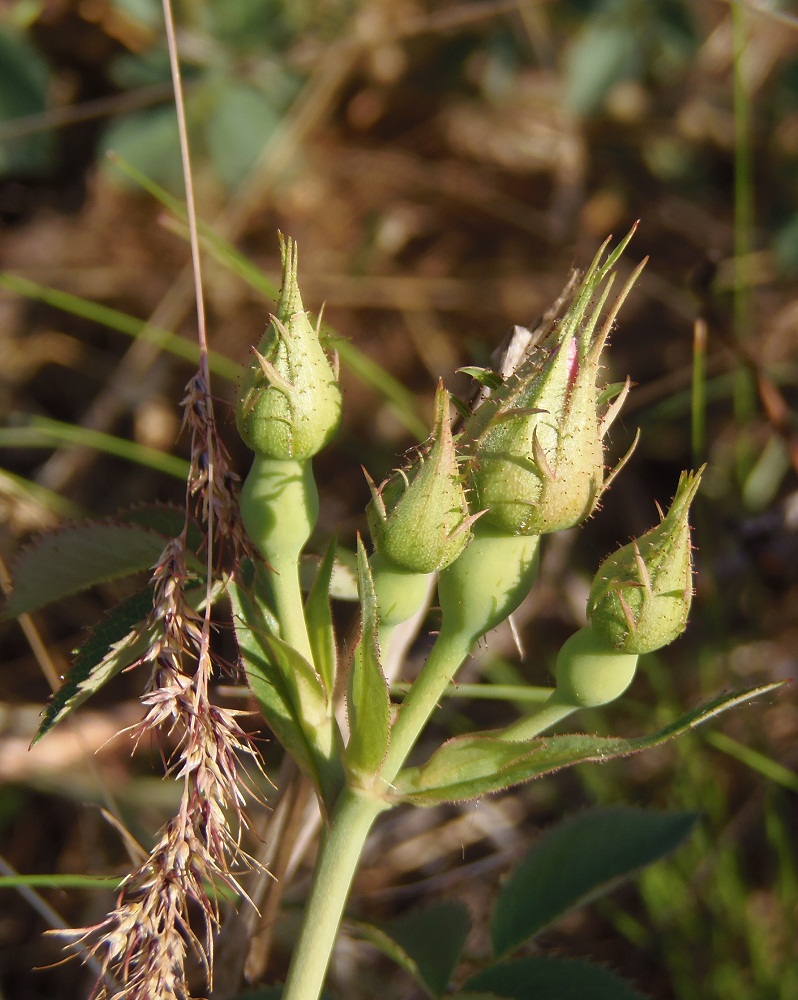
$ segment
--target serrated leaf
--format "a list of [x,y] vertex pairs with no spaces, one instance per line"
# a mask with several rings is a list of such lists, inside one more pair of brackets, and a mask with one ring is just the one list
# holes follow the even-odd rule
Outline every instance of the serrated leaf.
[[392,962],[407,973],[411,977],[429,994],[415,961],[384,928],[358,921],[347,920],[347,928],[356,936],[367,942],[377,949]]
[[242,660],[251,688],[270,728],[317,790],[326,808],[330,809],[342,785],[342,774],[339,753],[339,737],[321,681],[311,665],[297,652],[276,636],[276,627],[259,596],[267,591],[260,566],[256,572],[250,566],[230,588],[234,625]]
[[311,586],[305,606],[305,614],[313,659],[325,688],[328,700],[332,699],[335,688],[337,654],[334,628],[330,603],[330,588],[335,558],[336,542],[332,539]]
[[371,777],[376,773],[385,758],[390,736],[390,700],[387,682],[381,668],[377,636],[378,622],[376,595],[367,556],[358,537],[358,574],[362,624],[360,637],[356,646],[350,671],[347,698],[347,705],[350,728],[350,736],[345,755],[347,769],[351,774],[362,777]]
[[357,928],[365,938],[418,981],[433,998],[444,994],[462,954],[470,927],[469,910],[462,904],[452,901],[445,901],[411,909],[387,924],[377,925],[358,923]]
[[152,589],[148,588],[135,594],[109,611],[99,623],[89,630],[89,636],[79,650],[61,685],[48,702],[42,721],[32,742],[33,746],[67,715],[99,690],[112,678],[146,654],[158,630],[155,626],[146,627],[145,620],[152,610]]
[[2,616],[9,618],[34,611],[52,602],[98,584],[150,569],[162,553],[166,539],[163,535],[140,525],[105,521],[67,525],[37,539],[22,551],[15,567],[14,588]]
[[[78,650],[76,657],[61,686],[53,695],[45,710],[42,722],[33,741],[33,745],[76,708],[99,690],[112,678],[145,655],[153,642],[162,631],[160,625],[147,625],[146,620],[152,609],[152,588],[146,588],[111,609],[104,618],[89,630],[87,639]],[[197,587],[186,592],[186,602],[195,610],[203,609],[207,600],[205,587]],[[210,593],[213,602],[223,593],[223,585],[217,582]]]
[[494,953],[500,956],[537,933],[554,920],[570,910],[611,891],[622,881],[676,848],[694,826],[698,814],[690,812],[660,813],[635,807],[617,806],[583,811],[549,829],[505,881],[499,892],[491,925],[491,936]]
[[[175,505],[159,503],[139,504],[116,513],[114,520],[128,524],[135,524],[156,532],[166,539],[177,538],[181,533],[185,523],[185,510]],[[195,552],[203,542],[203,534],[195,522],[189,519],[186,546]]]
[[725,711],[776,690],[780,682],[719,696],[683,715],[664,728],[649,736],[627,739],[577,734],[536,738],[528,741],[512,742],[490,734],[476,734],[447,741],[423,766],[405,769],[396,778],[392,798],[421,805],[460,801],[499,791],[575,764],[586,762],[602,762],[648,749],[679,735]]
[[608,969],[579,960],[573,960],[555,956],[536,956],[499,964],[480,971],[464,985],[466,991],[487,991],[498,996],[518,1000],[601,1000],[647,1000],[644,996]]

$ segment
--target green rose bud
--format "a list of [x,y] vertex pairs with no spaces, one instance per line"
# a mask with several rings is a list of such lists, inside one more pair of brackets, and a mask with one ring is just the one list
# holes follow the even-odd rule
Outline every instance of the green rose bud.
[[260,456],[280,460],[307,460],[328,444],[338,427],[341,415],[341,395],[336,375],[319,341],[318,329],[313,327],[303,307],[297,283],[297,250],[295,242],[280,235],[283,276],[281,294],[277,309],[254,354],[254,360],[245,373],[236,414],[239,433],[247,445]]
[[520,362],[513,373],[480,404],[465,424],[464,437],[471,460],[471,478],[476,506],[487,511],[485,519],[500,529],[514,534],[533,535],[561,530],[579,523],[592,512],[604,488],[603,438],[628,392],[628,381],[613,404],[605,409],[607,390],[598,384],[601,354],[618,310],[643,266],[636,268],[597,333],[596,328],[614,278],[612,268],[631,237],[631,232],[602,265],[606,242],[585,275],[564,317],[538,348]]
[[556,687],[543,705],[531,715],[518,721],[503,731],[502,737],[511,740],[529,740],[582,708],[595,708],[609,704],[625,692],[634,678],[639,658],[637,654],[621,652],[603,635],[588,624],[568,638],[559,651],[555,667]]
[[609,640],[595,629],[588,625],[575,633],[565,642],[558,653],[555,670],[557,703],[579,708],[598,707],[612,702],[624,693],[634,678],[638,657],[633,653],[619,652]]
[[369,477],[372,500],[367,510],[370,531],[375,548],[380,557],[400,568],[421,574],[431,573],[450,565],[461,553],[471,538],[471,527],[477,516],[470,516],[451,431],[449,412],[449,394],[440,382],[436,395],[434,428],[427,449],[419,453],[407,470],[399,470],[378,489]]
[[588,600],[588,616],[595,631],[608,639],[618,651],[640,654],[656,650],[676,639],[686,627],[692,596],[692,571],[689,508],[699,486],[703,468],[696,473],[682,473],[671,508],[656,526],[606,559],[595,576]]

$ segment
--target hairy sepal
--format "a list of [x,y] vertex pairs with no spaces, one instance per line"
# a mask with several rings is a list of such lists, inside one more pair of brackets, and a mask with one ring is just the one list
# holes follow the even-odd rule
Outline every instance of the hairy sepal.
[[349,677],[347,704],[350,727],[350,739],[345,752],[346,767],[352,781],[359,783],[367,782],[375,776],[384,759],[388,747],[390,731],[390,701],[387,683],[381,667],[378,640],[378,617],[377,600],[368,560],[362,542],[358,538],[358,574],[362,621],[361,634],[355,650]]
[[233,609],[233,621],[243,665],[251,688],[267,723],[277,738],[314,786],[326,810],[330,810],[342,786],[339,737],[329,701],[320,677],[304,657],[277,636],[273,621],[257,593],[263,592],[264,580],[262,574],[250,574],[243,582],[233,582],[229,591]]

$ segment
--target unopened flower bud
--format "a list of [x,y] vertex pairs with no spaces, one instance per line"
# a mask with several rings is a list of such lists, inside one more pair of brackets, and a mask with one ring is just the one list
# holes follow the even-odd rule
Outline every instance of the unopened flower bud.
[[588,600],[588,616],[595,631],[604,636],[620,651],[641,654],[656,650],[676,639],[686,627],[692,596],[692,569],[689,508],[698,488],[703,469],[695,473],[682,473],[672,505],[659,524],[606,559],[595,576]]
[[631,232],[602,265],[605,243],[585,275],[564,317],[537,350],[522,361],[513,372],[475,411],[466,423],[464,435],[472,461],[471,477],[476,505],[487,510],[485,520],[512,534],[541,534],[565,529],[582,521],[592,512],[604,488],[603,438],[628,393],[628,382],[605,413],[606,387],[598,385],[601,354],[616,314],[642,267],[636,268],[597,333],[596,328],[614,277],[611,270],[631,236]]
[[419,454],[407,470],[399,470],[378,489],[369,479],[372,499],[367,511],[371,535],[377,553],[397,566],[415,573],[428,574],[450,565],[460,554],[471,538],[471,526],[477,517],[470,515],[451,431],[449,412],[449,394],[440,383],[436,394],[434,428],[428,448]]
[[245,373],[237,409],[237,426],[244,442],[261,457],[282,460],[307,460],[322,449],[337,431],[341,414],[341,394],[335,373],[320,343],[318,329],[314,328],[304,310],[297,282],[297,248],[293,240],[281,238],[282,288],[277,310],[256,350],[251,364]]

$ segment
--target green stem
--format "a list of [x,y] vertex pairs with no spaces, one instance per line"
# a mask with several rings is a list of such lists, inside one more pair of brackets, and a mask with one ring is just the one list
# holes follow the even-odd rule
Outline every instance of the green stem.
[[519,720],[503,730],[500,735],[502,739],[513,741],[523,741],[532,739],[573,713],[579,707],[562,700],[556,688],[544,704],[534,713]]
[[457,560],[439,575],[438,592],[443,615],[441,629],[431,654],[400,708],[391,733],[391,741],[380,776],[389,784],[394,780],[458,668],[468,655],[477,639],[509,616],[529,592],[537,573],[539,537],[535,536],[513,536],[480,521],[474,525],[472,541]]
[[318,514],[318,495],[310,461],[276,460],[257,455],[242,488],[240,499],[242,519],[248,534],[271,569],[270,585],[282,638],[312,663],[313,659],[307,628],[299,579],[299,563],[300,555],[315,525]]
[[[394,780],[460,664],[467,658],[476,639],[509,615],[527,594],[536,575],[538,539],[510,536],[477,522],[471,544],[454,564],[441,574],[439,586],[443,616],[442,627],[432,652],[401,706],[391,734],[391,742],[379,776],[387,786]],[[330,831],[319,858],[298,941],[283,994],[283,1000],[316,1000],[321,990],[344,906],[365,840],[376,817],[389,803],[348,787],[341,794],[331,821]],[[390,618],[410,596],[410,578],[390,573],[376,560],[384,582],[383,601]],[[395,586],[398,596],[395,610],[388,595]],[[404,585],[409,594],[400,595]]]
[[305,657],[311,665],[314,661],[304,613],[304,607],[299,578],[297,557],[274,553],[268,561],[272,571],[269,582],[280,627],[281,638]]
[[447,628],[444,622],[431,653],[399,709],[396,721],[391,732],[391,741],[380,773],[384,781],[389,784],[393,781],[457,670],[472,648],[473,636]]
[[319,856],[298,942],[294,950],[288,975],[282,994],[282,1000],[316,1000],[321,992],[344,907],[366,838],[377,816],[386,806],[384,801],[346,788],[341,794],[333,816],[330,830]]

